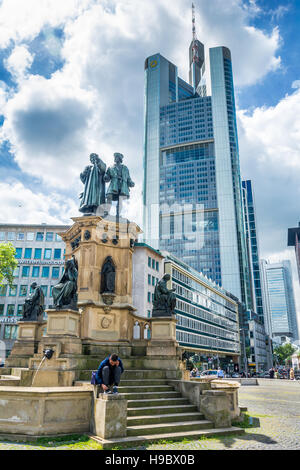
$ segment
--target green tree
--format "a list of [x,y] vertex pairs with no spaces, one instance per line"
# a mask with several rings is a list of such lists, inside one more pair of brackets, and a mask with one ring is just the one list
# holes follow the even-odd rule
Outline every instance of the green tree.
[[290,344],[291,343],[288,343],[274,347],[274,356],[276,357],[279,364],[284,365],[286,359],[288,359],[296,350],[297,349]]
[[10,243],[0,244],[0,287],[7,283],[11,287],[13,283],[14,278],[13,273],[18,264],[15,258],[16,251],[14,246]]

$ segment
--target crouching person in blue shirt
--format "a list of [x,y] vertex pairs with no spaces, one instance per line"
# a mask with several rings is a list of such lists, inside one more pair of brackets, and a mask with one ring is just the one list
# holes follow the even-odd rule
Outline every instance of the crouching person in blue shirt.
[[[111,355],[102,361],[98,369],[96,378],[97,380],[97,384],[100,384],[102,389],[105,394],[118,393],[118,389],[117,388],[120,382],[121,375],[124,371],[123,365],[121,360],[116,353]],[[111,392],[110,388],[113,384],[113,392]]]

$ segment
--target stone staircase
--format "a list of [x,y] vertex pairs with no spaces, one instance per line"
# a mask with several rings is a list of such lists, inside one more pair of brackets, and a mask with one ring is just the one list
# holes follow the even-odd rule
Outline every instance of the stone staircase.
[[[205,419],[204,415],[199,412],[196,406],[191,403],[172,387],[170,379],[166,377],[167,371],[151,370],[126,370],[122,375],[122,379],[118,390],[127,400],[127,437],[119,438],[112,438],[105,440],[92,436],[96,440],[100,442],[106,448],[124,445],[139,445],[144,442],[164,440],[180,440],[187,437],[196,439],[202,436],[237,434],[245,433],[243,429],[235,427],[223,428],[215,428],[212,422]],[[74,384],[93,388],[88,381],[80,380]]]

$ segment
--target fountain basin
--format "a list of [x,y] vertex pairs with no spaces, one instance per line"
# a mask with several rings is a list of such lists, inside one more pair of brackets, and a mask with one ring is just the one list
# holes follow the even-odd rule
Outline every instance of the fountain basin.
[[53,434],[80,433],[89,432],[91,428],[91,423],[93,392],[82,387],[0,387],[0,435],[15,434],[21,435],[38,436],[49,435]]

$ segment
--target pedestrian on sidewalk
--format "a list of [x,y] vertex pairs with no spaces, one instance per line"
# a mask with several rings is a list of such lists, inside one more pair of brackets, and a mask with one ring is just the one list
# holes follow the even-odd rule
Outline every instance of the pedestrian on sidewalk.
[[294,370],[295,369],[291,368],[289,374],[290,381],[291,380],[295,380]]
[[[118,386],[120,382],[121,374],[125,371],[121,360],[116,353],[112,354],[101,362],[97,372],[96,378],[97,384],[101,385],[103,393],[108,394],[114,393],[114,394],[118,393]],[[112,385],[113,387],[113,391],[109,390]]]

